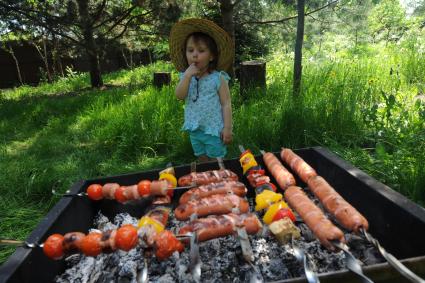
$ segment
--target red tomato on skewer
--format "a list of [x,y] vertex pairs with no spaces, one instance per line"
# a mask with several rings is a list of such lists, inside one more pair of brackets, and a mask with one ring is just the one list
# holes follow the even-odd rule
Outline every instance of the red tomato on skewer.
[[272,222],[282,219],[286,217],[287,217],[293,222],[295,222],[296,219],[295,216],[291,210],[287,208],[283,208],[278,211],[277,211],[272,220]]
[[120,250],[128,251],[135,247],[138,241],[138,234],[137,230],[133,225],[129,224],[125,225],[124,225],[118,229],[115,238],[117,248],[122,249]]
[[91,184],[87,189],[87,194],[90,199],[95,200],[99,200],[103,198],[102,186],[99,184]]
[[163,260],[167,258],[172,255],[175,251],[181,252],[185,249],[184,248],[183,244],[178,240],[172,232],[165,230],[159,234],[155,237],[156,255],[159,260]]
[[116,200],[119,202],[123,203],[127,201],[127,199],[125,195],[125,193],[126,187],[124,186],[120,186],[119,188],[115,190],[115,194],[114,195]]
[[150,194],[151,190],[150,191],[151,181],[147,180],[143,180],[138,183],[138,191],[139,195],[144,196],[148,196]]
[[44,243],[43,250],[44,254],[50,258],[55,259],[60,259],[63,255],[63,246],[62,246],[64,238],[62,235],[58,234],[52,234],[52,235],[48,237],[46,241]]

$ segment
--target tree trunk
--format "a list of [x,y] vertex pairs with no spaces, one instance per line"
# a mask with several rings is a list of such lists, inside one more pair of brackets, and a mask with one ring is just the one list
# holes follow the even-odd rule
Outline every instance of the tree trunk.
[[43,45],[43,52],[41,49],[35,42],[31,41],[32,45],[35,47],[39,54],[44,64],[47,77],[48,83],[51,83],[52,82],[52,78],[49,67],[48,59],[46,42],[44,38],[42,39]]
[[240,94],[245,97],[246,97],[250,90],[259,93],[265,94],[266,88],[266,63],[262,61],[247,61],[241,63],[240,76]]
[[293,90],[294,96],[299,96],[301,88],[302,68],[302,49],[304,32],[305,0],[298,0],[297,10],[298,10],[297,32],[295,48],[294,67]]
[[125,54],[124,48],[121,48],[121,52],[125,63],[128,69],[129,67],[130,69],[130,66],[128,62],[127,58]]
[[[58,55],[58,49],[59,43],[54,33],[53,36],[53,45],[52,54],[53,62],[53,66],[55,66],[55,70],[58,69],[58,72],[60,72],[61,77],[65,77],[64,76],[63,68],[60,55]],[[56,72],[55,73],[56,75]]]
[[23,85],[23,82],[20,70],[19,63],[15,55],[12,47],[10,45],[9,50],[9,52],[13,58],[15,63],[18,75],[18,78],[21,85]]
[[90,66],[90,71],[91,87],[99,87],[103,86],[103,81],[101,75],[100,60],[99,51],[93,35],[93,28],[90,18],[88,4],[88,0],[77,0],[79,13],[80,21],[83,31],[84,43],[89,60]]
[[171,73],[169,72],[155,72],[153,78],[153,84],[154,86],[159,88],[165,85],[170,85],[171,81]]
[[[235,33],[233,16],[234,12],[234,6],[231,1],[232,0],[220,0],[220,9],[222,18],[223,28],[229,35],[233,41],[234,43],[235,41]],[[235,76],[234,67],[235,62],[235,58],[233,56],[233,60],[232,65],[230,70],[225,71],[229,71],[229,75],[233,77]]]

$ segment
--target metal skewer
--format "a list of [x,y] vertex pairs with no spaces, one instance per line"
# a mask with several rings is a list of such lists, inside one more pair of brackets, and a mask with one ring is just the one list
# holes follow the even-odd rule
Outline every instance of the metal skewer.
[[[65,191],[65,193],[57,193],[55,189],[51,189],[53,190],[51,191],[53,195],[63,197],[82,197],[87,196],[87,194],[86,192],[74,193],[70,193],[70,190]],[[183,186],[171,188],[165,188],[162,190],[185,190],[190,189],[196,187],[196,185],[190,185],[188,186]]]
[[241,246],[243,256],[246,262],[252,267],[253,271],[250,278],[250,283],[259,283],[264,282],[264,280],[258,267],[253,264],[254,258],[254,257],[251,245],[249,241],[248,235],[244,226],[238,226],[240,227],[236,227],[236,229]]
[[65,191],[65,193],[61,193],[55,192],[57,191],[53,188],[51,191],[53,195],[63,197],[80,197],[87,196],[87,194],[86,192],[82,192],[74,194],[70,192],[70,190]]
[[295,242],[293,236],[291,240],[291,245],[295,256],[300,263],[303,264],[306,277],[307,281],[310,283],[319,283],[320,281],[316,273],[310,266],[310,262],[307,256],[303,250],[297,246]]
[[410,270],[403,264],[391,254],[386,251],[380,244],[377,239],[376,239],[364,229],[360,229],[360,232],[364,235],[366,239],[378,249],[382,256],[386,259],[389,264],[393,267],[402,275],[408,279],[412,282],[419,283],[425,283],[425,280],[418,276]]
[[364,274],[362,270],[361,266],[358,261],[350,251],[347,245],[338,241],[332,241],[332,244],[344,252],[346,264],[347,269],[349,270],[358,276],[361,281],[365,283],[373,283],[373,281],[365,275]]
[[[264,282],[264,280],[262,276],[258,267],[253,264],[254,258],[254,257],[251,245],[249,241],[248,235],[244,226],[237,226],[236,229],[237,233],[241,246],[243,256],[246,262],[252,267],[253,271],[250,278],[250,283],[257,283]],[[223,170],[225,169],[224,163],[222,158],[218,157],[219,158],[216,158],[220,169]]]
[[136,280],[137,280],[137,283],[147,283],[148,281],[148,260],[144,255],[144,266],[141,273],[139,273]]
[[38,247],[43,248],[44,244],[30,243],[29,243],[25,241],[9,239],[6,239],[0,238],[0,245],[12,246],[28,248],[34,248]]
[[[197,233],[193,232],[194,233],[189,234],[190,238],[190,254],[189,252],[190,259],[190,263],[189,268],[191,272],[193,278],[196,282],[200,282],[201,274],[201,264],[202,264],[199,253],[199,249]],[[197,219],[197,214],[193,213],[190,218],[190,222]]]

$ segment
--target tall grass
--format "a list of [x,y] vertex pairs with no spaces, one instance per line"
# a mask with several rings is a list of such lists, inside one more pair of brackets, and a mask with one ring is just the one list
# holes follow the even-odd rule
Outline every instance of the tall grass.
[[[50,192],[52,188],[64,192],[75,180],[133,172],[160,167],[171,161],[177,164],[188,163],[194,159],[187,135],[180,131],[183,121],[183,103],[176,100],[173,94],[178,75],[173,71],[173,86],[156,89],[150,85],[154,71],[174,70],[170,64],[158,63],[152,65],[105,75],[106,90],[90,90],[88,74],[74,74],[51,85],[41,85],[37,87],[23,87],[0,92],[0,188],[0,237],[24,239],[57,200]],[[294,148],[321,145],[328,147],[370,174],[423,205],[425,201],[424,189],[425,183],[425,132],[424,128],[425,106],[423,102],[414,99],[424,84],[424,54],[379,52],[377,57],[335,57],[331,59],[323,57],[312,57],[304,62],[302,95],[296,99],[292,95],[292,57],[277,53],[268,63],[267,78],[268,87],[265,95],[252,92],[245,97],[240,97],[238,82],[231,87],[234,123],[234,142],[229,148],[228,159],[239,155],[237,144],[241,144],[257,152],[261,149],[276,151],[282,146]],[[0,262],[4,261],[12,250],[0,247]]]

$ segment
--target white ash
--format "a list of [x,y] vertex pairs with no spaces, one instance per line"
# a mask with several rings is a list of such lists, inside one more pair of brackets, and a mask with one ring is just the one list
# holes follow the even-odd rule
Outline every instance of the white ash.
[[[150,282],[194,282],[189,269],[189,246],[181,254],[175,253],[168,259],[164,261],[159,261],[148,253],[143,254],[143,248],[139,247],[128,252],[118,251],[111,254],[102,254],[94,258],[80,255],[68,257],[66,261],[69,268],[56,278],[56,282],[106,282],[122,282],[137,283],[137,276],[142,272],[144,265],[144,255],[148,257],[148,274]],[[235,236],[227,236],[198,244],[202,263],[201,268],[201,282],[235,282],[248,282],[253,268],[246,263],[243,257],[239,242]],[[264,229],[263,233],[249,237],[254,255],[254,263],[258,268],[265,281],[275,281],[305,276],[302,265],[296,259],[290,245],[280,245],[273,237],[268,230]],[[302,223],[297,224],[301,231],[301,239],[295,241],[298,247],[304,251],[310,260],[313,269],[318,273],[335,271],[345,269],[344,253],[332,253],[323,248],[306,225]],[[365,264],[373,264],[382,261],[377,252],[364,238],[350,234],[346,234],[347,242],[355,256]],[[115,229],[124,224],[130,224],[137,225],[138,219],[133,217],[126,213],[118,214],[112,222],[99,213],[94,222],[94,227],[99,230]],[[172,212],[170,211],[168,229],[175,233],[186,223],[176,220]]]

